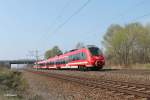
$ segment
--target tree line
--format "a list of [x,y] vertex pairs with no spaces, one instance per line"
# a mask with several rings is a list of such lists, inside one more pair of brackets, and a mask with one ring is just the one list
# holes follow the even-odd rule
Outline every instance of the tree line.
[[46,51],[44,57],[46,59],[53,57],[57,55],[61,55],[63,53],[58,46],[54,46],[53,48]]
[[[111,65],[124,65],[126,66],[134,64],[143,64],[150,63],[150,24],[145,25],[138,23],[129,23],[131,24],[124,25],[114,24],[109,27],[108,28],[103,38],[103,40],[102,42],[104,46],[104,54],[106,59],[106,63],[110,64]],[[46,51],[45,54],[45,59],[59,55],[63,53],[59,48],[58,46],[54,46],[53,48]],[[84,44],[79,42],[80,43],[77,43],[75,48],[80,48],[84,46]]]
[[123,65],[138,64],[136,63],[143,64],[150,63],[150,24],[144,25],[143,25],[139,23],[131,23],[123,26],[116,24],[110,26],[107,30],[104,36],[102,43],[104,44],[105,50],[105,54],[107,63],[115,65]]

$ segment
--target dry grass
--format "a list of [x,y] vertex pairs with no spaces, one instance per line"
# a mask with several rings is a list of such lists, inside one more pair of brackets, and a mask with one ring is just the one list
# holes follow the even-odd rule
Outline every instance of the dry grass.
[[[2,99],[3,100],[5,97],[5,100],[18,100],[23,99],[23,97],[25,93],[25,91],[28,85],[27,84],[25,80],[25,79],[22,78],[22,73],[17,71],[13,71],[9,69],[5,68],[0,68],[0,91],[1,89],[0,94],[0,100]],[[12,95],[14,96],[9,96]]]
[[131,65],[131,68],[134,69],[150,69],[150,63],[148,64],[139,64]]
[[150,63],[144,64],[140,64],[136,63],[138,64],[127,65],[129,66],[117,65],[111,65],[107,64],[106,63],[105,68],[110,69],[150,69]]

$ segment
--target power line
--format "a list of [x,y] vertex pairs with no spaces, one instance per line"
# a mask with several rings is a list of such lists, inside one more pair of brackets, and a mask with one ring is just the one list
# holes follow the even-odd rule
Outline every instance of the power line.
[[71,0],[68,0],[68,1],[64,6],[60,12],[60,14],[56,17],[59,18],[63,15],[63,14],[65,10],[69,5],[71,2]]
[[[124,16],[126,12],[130,12],[131,11],[135,8],[139,6],[144,4],[147,0],[139,0],[141,1],[132,6],[128,8],[124,11],[121,12],[123,13],[120,13],[115,17],[111,19],[114,20]],[[142,16],[140,16],[134,19],[135,20],[140,19],[138,18],[149,16],[150,13],[146,14]],[[96,26],[96,29],[100,27]],[[90,33],[89,31],[88,33]],[[86,33],[87,33],[87,32],[86,31]]]
[[[129,7],[115,16],[112,18],[110,19],[114,21],[117,19],[122,18],[126,15],[127,12],[131,12],[136,8],[139,6],[144,4],[147,0],[140,0],[139,2]],[[122,20],[124,20],[123,18]]]
[[136,21],[145,17],[150,16],[150,12],[141,16],[135,17],[137,18],[132,19],[132,21]]
[[50,27],[54,26],[59,18],[61,18],[65,10],[69,5],[71,2],[71,0],[68,0],[61,10],[57,17],[56,17],[50,26]]
[[129,12],[134,11],[132,10],[139,6],[144,4],[147,0],[141,0],[141,1],[132,6],[128,8],[117,16],[122,17],[124,16],[126,12]]
[[88,0],[78,9],[69,17],[62,23],[54,30],[54,33],[64,26],[65,24],[69,22],[69,20],[70,20],[76,15],[80,12],[89,4],[91,0]]
[[[131,7],[127,8],[125,11],[122,12],[122,13],[118,14],[118,17],[121,17],[124,16],[124,14],[125,12],[128,12],[134,9],[133,8],[136,8],[137,6],[143,5],[147,0],[142,0],[142,1],[140,1],[139,3],[137,3]],[[136,17],[134,20],[137,20],[150,15],[150,13],[143,15],[143,16]],[[93,33],[93,31],[92,30],[89,31],[84,33]],[[97,29],[99,29],[99,26],[96,25],[96,28],[94,30],[96,30],[97,31]],[[117,17],[112,18],[112,20],[115,20]],[[95,32],[96,33],[96,32]],[[103,33],[104,33],[104,32]],[[95,34],[96,35],[96,34]]]
[[44,54],[39,54],[39,51],[37,50],[31,50],[33,51],[28,51],[28,52],[27,56],[34,57],[32,58],[36,59],[36,61],[40,60],[40,59],[43,55]]
[[[133,19],[126,22],[124,23],[129,23],[129,21],[135,21],[144,17],[149,16],[150,13],[146,13],[148,14],[145,14],[141,16],[136,17]],[[137,7],[144,4],[147,0],[142,0],[142,1],[136,4],[133,8]],[[129,9],[129,11],[133,10],[134,9]]]

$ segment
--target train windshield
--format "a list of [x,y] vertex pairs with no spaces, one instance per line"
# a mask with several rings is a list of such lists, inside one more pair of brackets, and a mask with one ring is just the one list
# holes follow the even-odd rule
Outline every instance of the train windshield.
[[102,53],[102,52],[99,48],[95,47],[89,47],[89,52],[90,50],[91,55],[95,56],[103,54]]

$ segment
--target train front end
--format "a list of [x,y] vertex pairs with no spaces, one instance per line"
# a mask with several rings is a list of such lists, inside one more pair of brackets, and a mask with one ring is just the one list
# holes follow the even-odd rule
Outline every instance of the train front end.
[[102,69],[105,64],[105,60],[102,52],[98,47],[94,46],[88,46],[87,49],[88,47],[89,55],[90,55],[89,58],[91,60],[89,60],[93,68]]

